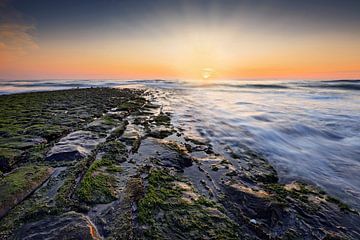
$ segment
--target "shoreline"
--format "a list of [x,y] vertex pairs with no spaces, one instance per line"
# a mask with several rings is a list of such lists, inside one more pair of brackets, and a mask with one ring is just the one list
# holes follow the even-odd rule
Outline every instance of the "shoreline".
[[[1,170],[4,174],[17,168],[24,171],[20,176],[34,175],[25,168],[31,164],[54,168],[57,174],[53,173],[45,183],[39,181],[37,190],[14,206],[0,221],[0,237],[6,239],[30,236],[34,239],[52,232],[42,226],[47,223],[58,223],[51,230],[68,236],[94,239],[107,238],[150,239],[156,237],[170,237],[176,239],[206,238],[293,239],[323,239],[333,237],[356,239],[359,235],[360,230],[356,223],[360,222],[359,213],[338,200],[327,195],[320,189],[304,183],[279,184],[277,173],[264,157],[250,149],[245,148],[240,152],[230,152],[231,159],[218,155],[208,143],[186,136],[171,124],[171,115],[161,110],[161,106],[154,103],[156,97],[151,92],[137,89],[89,88],[12,94],[0,96],[1,116],[0,142],[1,156]],[[9,179],[20,180],[0,173],[0,196],[11,196],[22,192],[28,187],[20,182],[14,192],[9,191]],[[80,226],[75,231],[67,222]],[[94,224],[89,230],[89,221]],[[338,228],[339,223],[344,228]]]

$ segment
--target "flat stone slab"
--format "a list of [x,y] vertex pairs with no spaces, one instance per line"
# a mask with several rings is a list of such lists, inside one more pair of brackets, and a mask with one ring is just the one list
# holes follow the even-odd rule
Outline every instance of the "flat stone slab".
[[98,144],[104,141],[104,140],[94,133],[89,131],[77,131],[71,133],[63,138],[48,152],[45,160],[50,161],[71,161],[80,159],[86,157],[90,155],[92,150],[94,150]]
[[10,173],[0,180],[0,219],[11,209],[19,203],[34,191],[46,181],[54,171],[52,167],[42,166],[28,165],[30,166],[21,167]]
[[68,212],[58,216],[50,217],[39,221],[27,224],[21,228],[19,230],[16,237],[19,239],[29,240],[31,239],[35,240],[46,239],[48,240],[53,239],[91,239],[98,240],[102,238],[99,236],[95,227],[89,219],[84,215],[80,213],[72,212]]

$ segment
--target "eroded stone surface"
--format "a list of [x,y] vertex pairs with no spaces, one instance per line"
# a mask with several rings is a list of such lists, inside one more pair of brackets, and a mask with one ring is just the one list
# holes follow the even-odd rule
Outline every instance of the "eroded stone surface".
[[46,181],[53,172],[54,170],[48,167],[42,166],[29,165],[29,166],[19,168],[0,179],[0,219],[12,208],[18,204]]
[[16,235],[17,239],[32,240],[39,240],[46,239],[50,240],[67,239],[87,239],[100,240],[101,238],[98,233],[96,229],[92,223],[87,217],[82,214],[74,212],[70,212],[57,216],[51,217],[41,220],[37,222],[30,223],[20,228]]
[[98,135],[92,132],[88,131],[77,131],[70,134],[63,138],[57,143],[55,145],[47,154],[46,159],[48,161],[71,161],[79,159],[86,157],[90,155],[92,150],[94,150],[97,145],[103,141]]

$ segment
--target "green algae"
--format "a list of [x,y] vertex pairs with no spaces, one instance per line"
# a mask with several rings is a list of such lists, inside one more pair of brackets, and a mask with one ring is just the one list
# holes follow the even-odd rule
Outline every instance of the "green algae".
[[124,144],[117,140],[112,140],[114,141],[110,141],[106,142],[99,147],[100,151],[104,152],[103,158],[108,159],[119,162],[122,162],[127,159],[125,158],[126,154],[126,147]]
[[23,151],[17,149],[5,148],[0,148],[0,170],[5,171],[10,170],[13,165],[18,161],[20,160],[23,153]]
[[218,171],[219,169],[219,167],[215,165],[212,165],[211,167],[212,171]]
[[140,108],[145,105],[146,101],[146,99],[142,97],[136,97],[122,103],[117,106],[117,109],[121,111],[130,111],[128,112],[136,111]]
[[[79,186],[76,191],[76,193],[80,200],[90,204],[101,203],[108,203],[116,199],[115,184],[116,186],[116,179],[111,173],[121,172],[122,170],[120,166],[114,165],[114,162],[108,159],[104,158],[102,159],[94,161],[85,174]],[[105,168],[103,172],[102,170],[103,166]]]
[[1,179],[0,180],[0,217],[4,215],[10,208],[14,206],[25,198],[29,194],[33,191],[47,179],[51,174],[53,170],[46,166],[27,165],[29,166],[21,167],[12,172]]
[[166,170],[157,169],[149,172],[148,183],[145,196],[139,201],[138,218],[141,223],[148,226],[143,234],[146,239],[165,239],[170,237],[187,239],[191,238],[220,239],[239,239],[239,234],[237,231],[237,225],[230,220],[226,215],[221,212],[221,208],[217,206],[214,202],[202,197],[192,202],[184,201],[182,198],[184,190],[175,185],[174,181],[182,181],[177,177],[172,175]]
[[124,121],[120,123],[119,123],[113,131],[111,131],[110,136],[108,138],[109,140],[113,140],[117,139],[122,136],[125,130],[128,123],[128,121]]
[[107,217],[106,222],[106,226],[103,227],[107,229],[108,234],[104,234],[104,239],[142,239],[142,236],[138,236],[140,231],[136,231],[137,223],[136,216],[134,213],[134,207],[136,204],[142,197],[144,193],[144,188],[142,179],[138,176],[134,176],[129,178],[126,183],[125,188],[122,192],[123,193],[123,197],[119,199],[119,201],[112,203],[112,210]]
[[158,114],[160,115],[155,116],[152,120],[156,125],[162,125],[169,126],[171,122],[171,118],[167,115],[163,113]]
[[[43,92],[16,94],[0,96],[0,148],[12,149],[24,151],[24,154],[31,162],[42,161],[45,153],[39,148],[46,149],[59,139],[69,132],[75,131],[83,128],[95,118],[103,117],[105,122],[112,125],[119,123],[108,116],[103,116],[106,112],[131,98],[138,99],[135,93],[141,93],[141,91],[124,90],[120,91],[116,89],[102,88],[94,88],[92,89],[81,89],[65,90],[49,92]],[[5,172],[9,171],[15,167],[13,164],[6,164],[5,169],[0,167]],[[13,161],[11,157],[6,161],[15,163],[19,160]],[[0,163],[6,160],[0,158]],[[41,144],[45,144],[45,146],[37,147]],[[143,103],[143,100],[138,101]]]
[[39,136],[44,138],[48,141],[52,141],[58,139],[63,136],[67,133],[69,132],[69,128],[60,125],[46,124],[37,124],[29,126],[25,129],[24,129],[23,133],[28,135]]
[[71,205],[73,201],[72,201],[71,197],[73,193],[76,189],[77,182],[77,178],[79,178],[87,168],[88,163],[93,161],[93,157],[88,157],[90,158],[87,158],[77,162],[74,166],[69,167],[68,171],[63,184],[62,185],[59,189],[55,199],[56,206],[59,208],[66,208],[70,205]]
[[326,199],[329,202],[333,203],[337,205],[341,211],[346,211],[356,213],[356,211],[353,211],[349,206],[338,199],[331,196],[327,196]]

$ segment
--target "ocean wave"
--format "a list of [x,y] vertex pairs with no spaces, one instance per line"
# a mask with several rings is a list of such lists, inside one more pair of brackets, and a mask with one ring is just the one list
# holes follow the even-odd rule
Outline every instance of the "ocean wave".
[[[356,90],[356,91],[360,90],[360,81],[354,81],[350,82],[350,80],[349,80],[344,83],[340,82],[341,81],[331,82],[329,81],[327,82],[315,83],[302,84],[301,87],[310,88],[317,88],[328,89],[351,90]],[[344,81],[343,79],[342,81]]]
[[264,89],[288,89],[292,87],[290,87],[285,85],[275,84],[215,84],[215,86],[231,87],[234,88],[247,88]]

